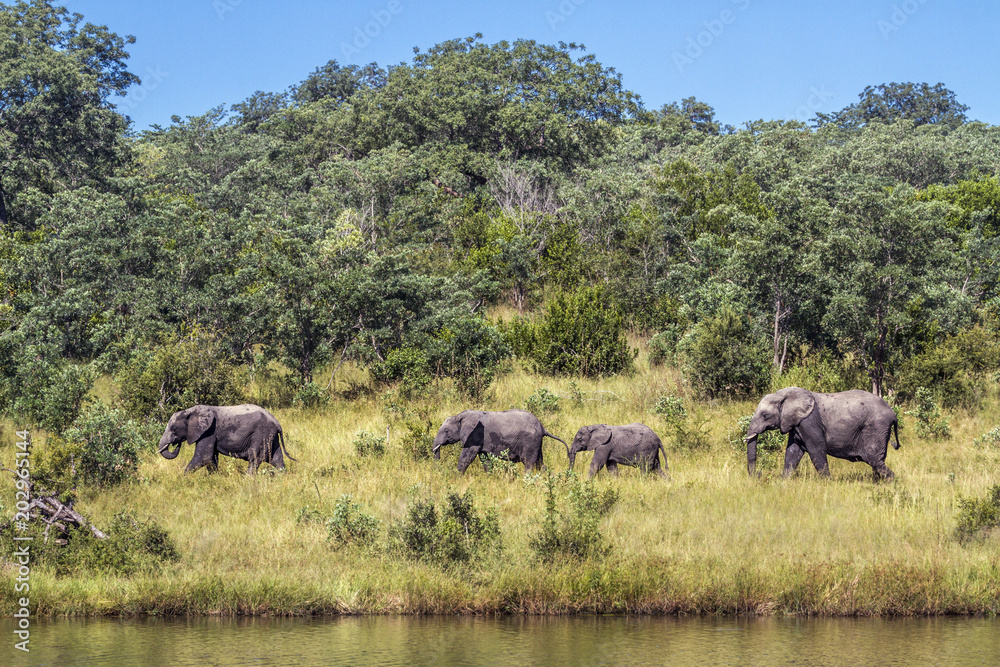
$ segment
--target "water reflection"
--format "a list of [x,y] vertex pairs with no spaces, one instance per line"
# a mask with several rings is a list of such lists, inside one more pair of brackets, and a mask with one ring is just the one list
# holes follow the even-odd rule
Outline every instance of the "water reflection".
[[221,619],[200,617],[181,619],[32,621],[29,656],[13,649],[14,625],[9,618],[0,621],[6,645],[0,647],[0,654],[14,657],[3,664],[60,665],[295,665],[333,664],[356,665],[716,665],[1000,665],[1000,622],[994,619],[793,619],[755,618],[721,619],[658,617],[517,617],[491,618],[441,617],[346,617],[310,619]]

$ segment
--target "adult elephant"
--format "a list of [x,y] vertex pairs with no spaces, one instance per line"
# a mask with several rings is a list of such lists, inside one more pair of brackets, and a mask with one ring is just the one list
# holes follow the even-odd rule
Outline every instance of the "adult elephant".
[[459,457],[457,470],[462,474],[479,454],[487,453],[516,462],[523,462],[526,473],[537,467],[544,469],[542,446],[543,437],[547,436],[563,443],[569,449],[566,442],[548,432],[534,415],[524,410],[513,409],[500,412],[467,410],[445,419],[436,436],[433,445],[434,459],[440,459],[440,449],[442,445],[458,442],[462,443],[462,451]]
[[[211,471],[217,470],[219,454],[249,461],[247,474],[254,475],[259,464],[266,461],[278,469],[284,469],[283,450],[290,460],[296,460],[288,454],[284,444],[282,428],[276,418],[266,410],[256,405],[246,404],[234,406],[216,406],[198,405],[173,413],[159,442],[159,452],[164,458],[173,459],[179,454],[181,444],[185,441],[195,446],[195,452],[184,472],[192,472],[207,465]],[[177,449],[168,449],[175,444]]]
[[808,453],[816,469],[822,476],[830,477],[827,455],[854,462],[863,461],[872,467],[876,479],[890,479],[895,475],[885,464],[891,429],[895,429],[895,448],[899,449],[897,417],[891,407],[882,399],[866,391],[857,390],[835,393],[816,393],[797,387],[791,387],[763,396],[751,420],[746,438],[748,473],[755,475],[757,437],[764,432],[775,428],[788,435],[783,475],[787,477],[793,472],[804,454]]
[[[660,438],[647,426],[641,423],[633,423],[628,425],[614,426],[599,424],[581,427],[574,438],[569,450],[569,467],[573,469],[576,453],[583,451],[594,451],[588,477],[593,477],[605,466],[614,477],[618,475],[617,464],[636,466],[645,471],[656,472],[662,477],[666,477],[667,457]],[[659,452],[663,453],[663,467],[659,466]]]

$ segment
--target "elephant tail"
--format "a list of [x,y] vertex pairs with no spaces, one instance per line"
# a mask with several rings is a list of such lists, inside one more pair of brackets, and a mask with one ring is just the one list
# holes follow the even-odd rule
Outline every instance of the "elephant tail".
[[892,428],[895,435],[894,449],[899,450],[900,444],[898,438],[898,419],[892,422]]
[[293,457],[292,457],[288,451],[284,441],[283,435],[283,431],[279,428],[278,434],[280,446],[283,453],[287,458],[293,461],[298,461]]
[[566,447],[567,454],[569,455],[569,445],[565,441],[558,437],[550,433],[543,427],[542,429],[543,435],[559,441]]

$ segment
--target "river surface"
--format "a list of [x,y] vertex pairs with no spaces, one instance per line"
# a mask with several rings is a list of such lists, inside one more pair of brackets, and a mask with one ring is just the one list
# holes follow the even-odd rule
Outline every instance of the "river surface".
[[591,617],[336,617],[302,619],[226,618],[42,620],[30,619],[28,654],[15,649],[14,619],[0,619],[0,665],[172,665],[490,665],[800,665],[804,666],[865,665],[1000,665],[1000,620],[972,618],[894,619]]

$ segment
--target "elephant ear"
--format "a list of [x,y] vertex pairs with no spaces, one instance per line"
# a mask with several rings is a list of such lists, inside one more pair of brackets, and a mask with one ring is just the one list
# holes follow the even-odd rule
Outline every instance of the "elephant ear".
[[475,414],[464,417],[461,423],[460,438],[463,447],[483,446],[484,436],[484,426],[478,414]]
[[214,411],[205,409],[200,406],[193,407],[187,418],[187,435],[186,439],[188,443],[195,443],[203,438],[208,431],[212,428],[215,422],[215,415]]
[[593,450],[609,442],[612,436],[612,430],[605,424],[599,424],[594,426],[591,432],[591,436],[587,448],[589,450]]
[[811,392],[797,387],[793,387],[782,391],[787,392],[781,406],[780,433],[786,434],[810,414],[815,406],[815,400]]

